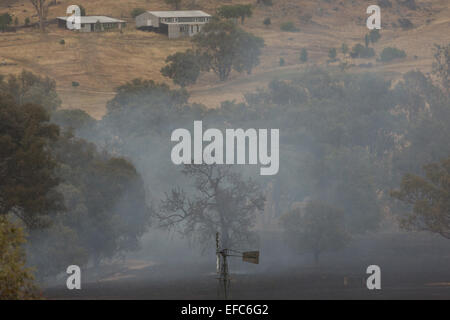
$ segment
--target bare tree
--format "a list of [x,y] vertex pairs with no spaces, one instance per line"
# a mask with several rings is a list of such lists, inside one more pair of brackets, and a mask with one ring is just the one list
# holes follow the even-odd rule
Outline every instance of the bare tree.
[[263,209],[265,199],[258,185],[251,179],[244,181],[241,175],[233,171],[231,166],[204,165],[185,165],[182,171],[184,175],[194,179],[195,190],[189,196],[185,191],[178,187],[172,190],[170,194],[166,194],[166,199],[162,201],[158,214],[161,226],[170,228],[177,226],[181,228],[183,234],[204,243],[214,239],[216,232],[220,232],[222,238],[221,242],[224,247],[245,245],[254,242],[255,236],[252,231],[255,214]]
[[41,32],[45,32],[45,25],[47,20],[48,10],[51,0],[30,0],[30,1],[35,9],[39,19],[39,25]]

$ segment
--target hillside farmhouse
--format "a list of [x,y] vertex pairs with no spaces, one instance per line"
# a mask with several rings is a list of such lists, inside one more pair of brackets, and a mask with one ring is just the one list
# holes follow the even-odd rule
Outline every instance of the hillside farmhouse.
[[[98,32],[105,31],[120,30],[124,29],[126,25],[125,21],[112,18],[104,16],[81,16],[81,28],[76,31],[85,32]],[[70,17],[58,17],[57,19],[59,28],[67,28],[67,19]]]
[[136,17],[136,27],[141,30],[147,30],[159,32],[168,35],[170,39],[182,37],[192,36],[200,32],[203,26],[211,20],[211,15],[199,10],[190,10],[188,11],[148,11]]

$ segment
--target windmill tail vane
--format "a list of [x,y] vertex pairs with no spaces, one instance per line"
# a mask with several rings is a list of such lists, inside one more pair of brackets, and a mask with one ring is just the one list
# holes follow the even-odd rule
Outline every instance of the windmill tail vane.
[[216,270],[218,274],[219,285],[223,285],[224,296],[226,300],[228,296],[228,290],[230,278],[228,272],[228,262],[227,257],[239,257],[243,259],[241,261],[254,264],[259,264],[259,251],[251,251],[243,252],[231,249],[224,248],[220,248],[219,234],[217,231],[216,236]]

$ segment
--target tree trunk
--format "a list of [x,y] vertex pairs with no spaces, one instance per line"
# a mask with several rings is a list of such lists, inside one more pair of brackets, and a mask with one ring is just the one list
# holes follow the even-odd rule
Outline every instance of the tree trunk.
[[30,1],[35,9],[38,17],[39,19],[39,27],[41,32],[45,32],[45,26],[48,10],[48,5],[50,5],[46,3],[46,0],[30,0]]
[[39,18],[39,24],[40,30],[43,34],[45,31],[45,23],[44,18],[39,17],[41,18]]

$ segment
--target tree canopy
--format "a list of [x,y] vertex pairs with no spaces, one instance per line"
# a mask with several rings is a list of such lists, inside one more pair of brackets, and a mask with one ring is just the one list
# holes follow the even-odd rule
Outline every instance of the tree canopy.
[[244,22],[246,17],[251,17],[252,15],[252,5],[250,4],[245,5],[239,4],[237,5],[226,5],[222,6],[217,9],[217,15],[220,17],[227,19],[236,19],[240,17],[242,25]]
[[232,70],[234,69],[239,72],[244,71],[250,72],[255,66],[259,64],[259,57],[264,46],[264,40],[253,35],[237,27],[233,22],[214,19],[203,27],[202,31],[193,38],[193,40],[197,54],[204,59],[204,63],[206,70],[212,69],[219,77],[221,81],[227,80]]
[[401,220],[402,226],[409,229],[434,232],[450,240],[450,157],[438,163],[433,163],[424,165],[425,177],[412,174],[407,174],[403,176],[401,183],[400,188],[391,192],[391,196],[399,200],[408,205],[409,209],[405,214],[401,215]]
[[182,172],[195,183],[195,192],[193,196],[189,196],[187,192],[178,187],[172,190],[161,203],[159,216],[162,226],[169,227],[181,227],[186,236],[196,238],[201,243],[205,243],[214,239],[216,232],[220,232],[222,245],[229,248],[233,246],[245,246],[253,242],[255,236],[252,230],[254,223],[254,215],[263,209],[264,197],[257,184],[251,180],[245,181],[240,174],[233,172],[232,166],[204,165],[184,165]]
[[447,46],[441,45],[435,45],[434,52],[433,72],[440,80],[443,88],[450,94],[450,44],[445,45]]
[[174,83],[179,85],[183,88],[196,82],[200,74],[201,68],[201,64],[198,58],[193,51],[189,50],[185,52],[178,52],[174,54],[167,57],[166,61],[167,65],[161,69],[161,74],[172,79]]
[[25,237],[22,228],[8,220],[6,216],[0,216],[0,300],[23,300],[39,298],[39,293],[34,283],[34,278],[30,269],[25,266],[25,252],[23,246],[25,242]]
[[50,143],[55,141],[59,134],[59,128],[55,125],[49,123],[49,116],[42,106],[31,104],[18,105],[12,98],[0,95],[0,203],[0,215],[13,214],[20,218],[30,227],[37,227],[40,223],[39,216],[46,215],[55,210],[61,209],[61,199],[54,189],[60,181],[54,172],[57,164],[48,147]]
[[61,101],[56,92],[56,82],[48,77],[42,77],[24,70],[18,75],[10,75],[6,78],[4,77],[0,77],[0,94],[11,96],[14,100],[16,104],[21,105],[31,103],[42,106],[47,112],[51,113],[61,106]]
[[13,21],[12,17],[9,13],[5,13],[0,15],[0,31],[6,31],[8,27]]

